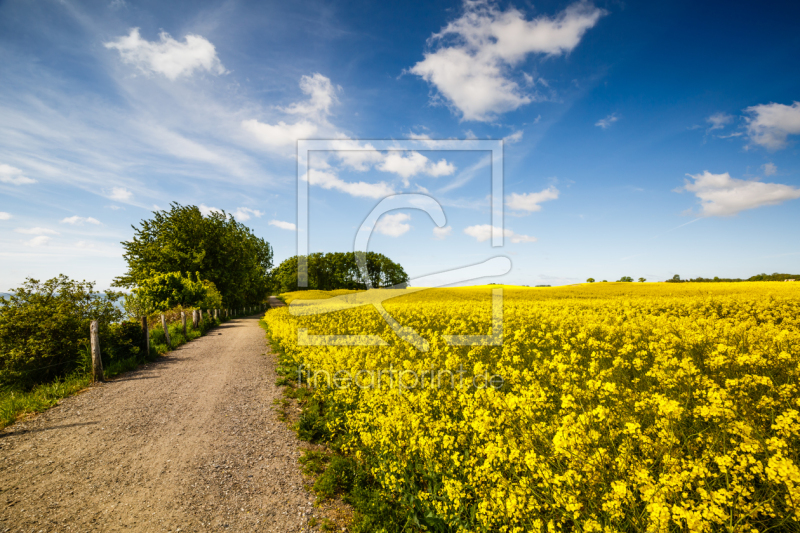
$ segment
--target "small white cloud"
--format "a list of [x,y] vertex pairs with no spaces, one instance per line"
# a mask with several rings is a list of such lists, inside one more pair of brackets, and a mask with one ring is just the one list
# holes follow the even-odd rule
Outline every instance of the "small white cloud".
[[214,213],[224,214],[224,210],[214,207],[209,207],[204,204],[200,204],[198,207],[200,211],[202,216],[207,217]]
[[388,214],[384,215],[380,218],[375,226],[375,231],[384,235],[395,237],[399,237],[410,230],[411,226],[404,222],[410,220],[410,215],[403,213],[398,213],[396,214]]
[[316,125],[304,120],[293,124],[288,124],[282,121],[274,125],[263,123],[253,119],[241,121],[243,128],[254,136],[257,140],[271,148],[283,148],[296,145],[298,139],[305,139],[312,138],[319,128]]
[[269,225],[277,227],[283,229],[292,231],[296,231],[296,225],[293,223],[284,221],[276,220],[270,220]]
[[756,144],[763,146],[770,150],[777,150],[787,147],[787,136],[800,134],[800,102],[795,101],[792,106],[775,103],[756,105],[745,109],[751,116],[747,118],[747,131],[751,141]]
[[435,177],[450,175],[454,173],[456,169],[454,165],[442,159],[435,164],[426,157],[417,151],[403,152],[390,151],[376,167],[383,172],[394,173],[401,177],[407,183],[408,178],[416,175],[422,173]]
[[264,215],[261,211],[248,208],[244,207],[240,207],[232,214],[235,218],[241,221],[245,221],[249,220],[252,216],[259,218]]
[[510,209],[519,211],[536,212],[540,211],[542,202],[554,200],[558,199],[560,191],[555,187],[551,186],[539,192],[527,193],[521,194],[513,193],[506,198],[506,204]]
[[43,236],[38,236],[24,243],[25,246],[36,247],[43,246],[47,244],[51,241],[51,237],[46,236],[42,235]]
[[105,207],[115,211],[120,209],[124,210],[124,208],[120,206],[116,205],[109,205]]
[[224,74],[226,71],[218,57],[214,45],[202,36],[191,34],[187,34],[183,43],[173,39],[168,33],[163,32],[159,34],[160,41],[148,41],[141,38],[138,28],[133,28],[127,36],[120,37],[114,41],[104,43],[106,48],[118,50],[124,62],[131,64],[146,74],[154,73],[161,74],[173,81],[182,76],[191,76],[196,70],[205,71],[215,74]]
[[730,216],[742,211],[768,205],[776,205],[789,200],[800,198],[800,189],[788,185],[755,181],[749,181],[731,178],[729,173],[715,174],[706,171],[702,174],[694,175],[687,174],[694,182],[686,181],[685,186],[677,190],[693,192],[701,202],[701,216]]
[[308,101],[294,103],[283,109],[286,113],[294,114],[322,121],[330,114],[330,109],[333,104],[337,103],[336,92],[342,88],[333,85],[330,79],[320,73],[316,73],[311,76],[301,76],[300,87],[301,91],[309,97]]
[[422,78],[436,88],[439,95],[461,114],[464,120],[490,121],[499,113],[510,111],[537,99],[537,95],[525,92],[511,76],[511,69],[533,54],[556,56],[570,52],[577,46],[585,32],[594,25],[605,12],[584,1],[573,4],[553,18],[542,16],[530,21],[514,7],[501,12],[492,3],[466,1],[463,15],[432,36],[430,41],[440,43],[438,49],[424,54],[424,58],[408,71]]
[[5,183],[13,185],[23,185],[36,183],[36,180],[27,177],[23,175],[23,171],[15,167],[5,164],[0,164],[0,183]]
[[100,221],[92,217],[82,217],[75,215],[77,216],[68,217],[61,220],[60,222],[73,225],[83,225],[84,223],[88,223],[96,225],[101,225]]
[[[487,224],[482,225],[476,225],[465,228],[464,233],[469,236],[474,237],[479,242],[484,242],[490,239],[492,235],[493,226]],[[509,229],[503,229],[502,232],[504,237],[509,238],[514,243],[524,243],[537,242],[536,238],[525,235],[517,234]],[[499,231],[500,228],[494,228]]]
[[618,116],[614,112],[606,117],[597,121],[594,125],[603,129],[607,129],[613,123],[619,120]]
[[24,234],[37,235],[43,235],[47,234],[54,235],[59,235],[59,232],[51,229],[38,227],[32,228],[19,228],[15,229],[16,232]]
[[774,175],[777,171],[777,166],[770,162],[765,164],[761,167],[765,176],[767,176]]
[[710,125],[707,131],[712,131],[717,129],[721,129],[732,122],[734,117],[728,114],[722,112],[718,112],[708,117],[705,121],[710,124]]
[[433,230],[434,238],[438,240],[443,240],[452,233],[452,226],[446,226],[444,227],[434,227]]
[[431,139],[430,135],[423,133],[417,133],[411,132],[407,135],[408,139],[415,140],[431,140]]
[[394,194],[394,190],[387,184],[383,182],[376,183],[356,182],[345,182],[332,172],[326,171],[319,171],[311,169],[309,172],[310,177],[309,184],[316,185],[328,190],[335,189],[355,197],[382,198]]
[[503,138],[505,143],[512,144],[519,142],[522,139],[523,135],[523,130],[518,130]]
[[0,220],[8,220],[12,218],[14,217],[9,213],[5,212],[0,212]]
[[132,198],[133,194],[132,192],[122,187],[113,187],[109,198],[116,201],[124,202],[128,201]]

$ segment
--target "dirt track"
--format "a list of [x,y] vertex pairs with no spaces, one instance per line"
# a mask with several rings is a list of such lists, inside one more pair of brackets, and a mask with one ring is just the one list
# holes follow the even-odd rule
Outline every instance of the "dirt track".
[[230,321],[205,336],[184,345],[158,361],[71,398],[34,419],[15,424],[0,433],[0,531],[243,531],[303,531],[312,513],[312,498],[305,490],[297,462],[299,442],[286,425],[278,421],[272,401],[281,395],[275,384],[274,364],[263,332],[256,316]]

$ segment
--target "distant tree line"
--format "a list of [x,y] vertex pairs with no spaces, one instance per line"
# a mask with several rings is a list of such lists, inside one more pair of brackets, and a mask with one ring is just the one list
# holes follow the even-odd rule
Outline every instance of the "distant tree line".
[[736,278],[722,278],[718,277],[710,278],[697,277],[697,278],[682,280],[678,274],[674,275],[672,279],[666,280],[666,282],[673,283],[696,282],[733,282],[756,281],[784,281],[788,279],[795,279],[800,280],[800,274],[794,274],[776,273],[770,274],[762,273],[746,279]]
[[[367,289],[366,280],[363,279],[357,265],[354,252],[341,252],[339,253],[315,253],[307,256],[308,285],[309,290]],[[374,288],[407,284],[409,278],[402,266],[379,253],[366,252],[366,264],[369,282]],[[284,261],[272,271],[272,281],[275,292],[290,292],[298,290],[298,256],[292,256]]]

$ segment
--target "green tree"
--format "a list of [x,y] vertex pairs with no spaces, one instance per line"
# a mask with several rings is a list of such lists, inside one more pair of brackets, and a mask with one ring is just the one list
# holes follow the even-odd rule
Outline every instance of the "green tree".
[[638,278],[638,280],[641,284],[642,283],[646,282],[646,279],[642,277]]
[[620,282],[633,282],[633,278],[629,276],[623,276],[617,281]]
[[590,277],[585,281],[588,283],[594,283],[595,281],[595,279]]
[[[87,343],[89,335],[89,325],[92,320],[99,320],[101,337],[106,338],[111,326],[122,318],[122,312],[114,303],[121,297],[120,293],[108,291],[103,294],[94,291],[94,283],[72,280],[66,276],[62,275],[43,282],[29,277],[21,287],[12,290],[10,295],[0,300],[0,382],[28,385],[49,380],[57,376],[63,376],[78,366],[79,349]],[[103,339],[100,346],[105,348]]]
[[[346,253],[318,253],[307,255],[308,288],[314,290],[357,289],[366,289],[366,283],[361,277],[353,251]],[[373,252],[367,252],[366,256],[367,274],[372,287],[386,287],[406,284],[409,278],[402,266],[381,254]],[[290,292],[298,290],[297,277],[299,260],[298,256],[293,256],[284,261],[272,271],[272,281],[275,292]]]
[[151,219],[142,221],[139,227],[133,226],[134,234],[132,240],[123,242],[128,269],[124,275],[115,279],[115,286],[131,288],[137,287],[155,274],[165,274],[175,272],[197,272],[201,280],[212,281],[222,297],[224,307],[235,307],[262,302],[269,292],[269,273],[272,267],[273,252],[269,243],[253,234],[251,230],[223,212],[214,212],[204,217],[198,207],[172,203],[169,210],[155,211]]
[[[169,272],[171,273],[156,274],[140,281],[137,288],[133,291],[142,301],[146,309],[154,311],[165,311],[179,305],[183,307],[193,307],[199,305],[207,296],[208,290],[201,280],[193,281],[188,274],[184,276],[179,272]],[[199,278],[199,273],[195,275]]]

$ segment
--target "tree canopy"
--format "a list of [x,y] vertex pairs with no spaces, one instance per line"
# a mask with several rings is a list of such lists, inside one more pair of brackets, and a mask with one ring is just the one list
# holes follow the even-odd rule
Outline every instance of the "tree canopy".
[[[308,289],[315,290],[358,289],[366,289],[366,283],[362,278],[357,266],[355,252],[345,253],[315,253],[307,256],[308,272]],[[408,280],[408,276],[401,265],[392,261],[384,255],[374,252],[366,252],[366,259],[367,270],[370,282],[373,287],[386,287],[405,284]],[[284,261],[273,271],[272,276],[275,287],[279,292],[289,292],[298,290],[297,276],[298,268],[298,256],[292,256]]]
[[194,272],[203,280],[212,281],[221,295],[224,306],[231,307],[259,303],[269,294],[269,273],[272,267],[273,253],[271,246],[263,239],[255,236],[251,230],[224,212],[213,212],[204,217],[198,207],[172,203],[169,210],[154,211],[152,219],[142,221],[139,227],[133,226],[134,232],[133,240],[122,242],[128,267],[126,274],[115,279],[115,286],[130,288],[140,287],[155,275],[179,272]]

